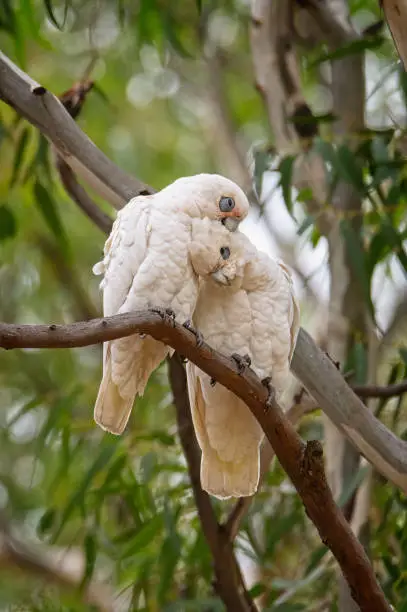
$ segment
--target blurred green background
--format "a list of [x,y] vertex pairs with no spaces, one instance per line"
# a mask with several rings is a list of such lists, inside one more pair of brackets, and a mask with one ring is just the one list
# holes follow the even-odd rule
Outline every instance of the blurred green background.
[[[96,87],[90,92],[77,123],[117,165],[158,189],[180,176],[202,172],[222,172],[248,186],[245,177],[236,175],[230,141],[246,163],[261,197],[243,228],[262,250],[281,255],[294,267],[296,287],[301,299],[302,324],[317,335],[330,288],[325,244],[297,199],[290,197],[290,177],[284,168],[273,172],[272,134],[254,81],[248,34],[250,8],[246,0],[200,1],[118,0],[0,0],[0,47],[17,65],[58,96],[82,78],[91,64]],[[224,609],[212,586],[212,563],[198,518],[179,441],[165,364],[155,373],[122,438],[106,435],[93,424],[92,412],[101,374],[101,350],[99,346],[73,350],[25,350],[0,352],[0,506],[24,542],[39,540],[70,560],[86,581],[96,578],[108,585],[118,610],[213,611]],[[20,323],[71,322],[101,315],[101,296],[91,268],[100,257],[105,237],[65,194],[46,143],[34,129],[3,103],[0,107],[0,320]],[[360,156],[364,180],[386,180],[393,190],[391,208],[382,200],[378,212],[366,205],[363,227],[364,254],[355,253],[382,331],[391,326],[397,309],[405,313],[405,263],[402,245],[406,237],[406,176],[403,159],[393,142],[404,134],[406,78],[400,70],[391,39],[386,32],[381,42],[352,51],[365,54],[367,122],[372,132],[367,139],[369,146]],[[262,604],[266,610],[337,610],[334,569],[281,466],[274,463],[240,530],[236,546],[254,596],[263,595]],[[396,610],[407,610],[406,499],[394,488],[375,475],[370,512],[370,549],[380,581]],[[89,610],[80,593],[67,595],[52,586],[0,563],[0,610]],[[320,83],[324,45],[302,52],[301,63],[305,96],[318,115],[329,113],[329,97]],[[380,383],[406,378],[405,326],[400,326],[383,349],[378,370]],[[405,401],[397,397],[376,407],[386,424],[404,437],[406,426]],[[380,18],[377,1],[355,0],[349,3],[353,21],[360,29]],[[301,431],[308,439],[323,436],[318,412],[302,421]],[[353,368],[363,373],[367,359],[361,348],[354,353]],[[344,493],[348,500],[365,475],[362,470]],[[225,517],[233,502],[214,502],[219,517]],[[329,121],[320,127],[327,147],[331,146]],[[343,179],[349,169],[330,160]],[[113,209],[95,196],[95,200],[113,217]]]

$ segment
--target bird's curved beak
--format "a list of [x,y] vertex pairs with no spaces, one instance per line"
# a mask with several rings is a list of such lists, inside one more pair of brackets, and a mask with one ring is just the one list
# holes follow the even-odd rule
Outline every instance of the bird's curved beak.
[[221,269],[220,269],[210,274],[210,276],[213,280],[218,283],[224,285],[230,285],[231,283],[230,279],[227,277]]
[[222,219],[222,223],[226,228],[227,229],[232,232],[236,231],[240,222],[240,218],[239,218],[235,216],[228,216],[230,217],[225,217]]

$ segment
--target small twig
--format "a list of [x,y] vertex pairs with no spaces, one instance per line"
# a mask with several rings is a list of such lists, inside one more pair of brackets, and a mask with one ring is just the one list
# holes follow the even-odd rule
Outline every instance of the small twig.
[[403,382],[387,385],[388,386],[372,385],[352,385],[352,389],[359,397],[368,398],[387,398],[396,397],[401,395],[407,392],[407,380],[401,381]]

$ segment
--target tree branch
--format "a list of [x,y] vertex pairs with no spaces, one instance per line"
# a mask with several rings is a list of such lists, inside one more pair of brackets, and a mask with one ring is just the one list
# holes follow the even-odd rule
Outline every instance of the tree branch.
[[[214,350],[205,343],[197,348],[195,335],[177,323],[164,319],[154,311],[117,315],[112,317],[68,325],[20,325],[0,324],[0,346],[5,348],[28,347],[63,347],[84,346],[110,340],[137,332],[148,334],[172,347],[237,395],[247,404],[262,427],[282,466],[293,482],[304,503],[307,513],[316,526],[324,543],[331,549],[348,581],[355,599],[363,610],[391,610],[385,600],[363,548],[354,536],[346,520],[335,504],[323,471],[322,448],[318,442],[310,442],[305,446],[289,421],[274,401],[271,410],[265,411],[268,393],[253,371],[248,369],[241,374],[235,362]],[[303,357],[299,362],[308,362],[312,376],[305,376],[317,401],[321,396],[334,408],[333,413],[338,414],[345,433],[377,461],[377,451],[372,453],[369,445],[357,431],[358,423],[371,430],[372,440],[378,442],[379,449],[384,438],[389,446],[381,449],[382,453],[379,469],[393,475],[405,492],[407,488],[407,449],[405,444],[389,431],[367,410],[360,413],[355,424],[346,412],[347,422],[343,417],[343,411],[336,407],[340,392],[350,404],[360,401],[346,384],[337,369],[327,357],[323,357],[306,332],[301,330],[296,346]],[[399,472],[386,460],[388,456],[399,468]],[[314,370],[315,366],[323,370],[317,376]],[[299,360],[294,357],[294,372]],[[328,393],[332,386],[333,394]]]
[[404,68],[407,69],[407,42],[405,34],[405,29],[407,21],[407,0],[379,0],[379,3],[383,9],[385,16],[387,22],[393,38],[396,49],[404,65]]
[[109,216],[101,210],[78,182],[70,166],[66,163],[62,157],[56,154],[56,160],[55,164],[57,168],[61,181],[66,191],[71,198],[95,225],[105,233],[110,233],[112,227],[113,221]]
[[54,145],[58,152],[75,173],[85,180],[104,198],[118,209],[126,202],[136,195],[154,192],[152,188],[138,180],[126,174],[110,161],[79,128],[59,100],[51,93],[27,75],[16,66],[0,50],[0,99],[8,104],[40,130]]
[[353,392],[360,397],[367,398],[387,398],[394,397],[402,395],[407,392],[407,380],[402,381],[402,382],[385,386],[375,385],[352,385]]
[[[171,346],[241,398],[250,407],[260,413],[267,396],[266,390],[251,370],[239,377],[234,362],[206,345],[201,348],[196,347],[195,336],[177,323],[174,327],[152,311],[141,311],[66,325],[20,325],[0,323],[0,347],[7,349],[18,348],[67,348],[86,346],[138,333],[145,333]],[[329,417],[378,471],[407,493],[407,445],[370,413],[348,385],[333,363],[315,344],[307,332],[301,328],[291,366],[293,372]]]

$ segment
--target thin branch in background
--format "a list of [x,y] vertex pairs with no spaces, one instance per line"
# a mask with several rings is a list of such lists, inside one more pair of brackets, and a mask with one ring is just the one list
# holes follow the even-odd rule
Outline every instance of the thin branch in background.
[[78,182],[73,171],[63,159],[58,155],[56,158],[56,166],[58,170],[61,181],[66,191],[71,198],[95,225],[105,233],[109,233],[112,227],[113,221],[109,216],[101,210]]
[[396,397],[402,395],[407,392],[407,380],[401,381],[403,382],[387,385],[388,386],[372,385],[352,385],[352,389],[359,397],[366,398],[387,398]]
[[86,604],[93,607],[100,612],[115,612],[115,607],[113,599],[113,594],[104,584],[93,580],[83,587],[83,571],[80,567],[76,572],[65,556],[58,560],[54,551],[49,551],[42,546],[31,546],[15,537],[6,521],[1,517],[0,526],[0,569],[3,576],[9,570],[18,570],[27,576],[33,576],[49,584],[53,584],[67,592],[78,596]]
[[[58,154],[58,151],[54,146],[52,147],[55,158],[55,164],[59,174],[62,183],[66,191],[71,198],[97,227],[106,233],[110,232],[113,222],[111,218],[101,210],[88,194],[83,187],[79,184],[73,171],[60,154]],[[73,119],[78,117],[86,100],[86,96],[91,90],[94,84],[91,80],[83,79],[75,84],[68,90],[59,96],[63,105]],[[91,63],[86,72],[86,75],[91,70],[93,63]]]
[[[305,445],[290,422],[250,367],[241,372],[233,359],[225,357],[205,343],[197,347],[195,334],[179,324],[167,319],[152,311],[146,311],[141,313],[129,313],[71,325],[22,325],[0,324],[0,345],[5,348],[22,347],[63,347],[84,346],[130,335],[135,332],[147,334],[173,348],[239,397],[246,403],[261,426],[283,468],[293,483],[303,502],[307,514],[314,523],[324,544],[328,546],[336,558],[348,582],[354,598],[363,612],[390,612],[390,608],[378,583],[365,551],[353,533],[344,516],[335,503],[324,473],[322,447],[318,441],[310,441]],[[316,378],[322,376],[322,389],[331,388],[336,404],[338,395],[331,378],[339,377],[343,390],[348,389],[350,396],[354,395],[334,365],[314,346],[304,330],[300,330],[296,349],[306,348],[306,359],[319,362],[319,374],[312,377],[314,391]],[[395,451],[398,465],[404,455],[404,473],[399,473],[405,485],[407,464],[407,446],[379,422],[368,410],[358,414],[357,424],[364,426],[367,419],[375,429],[373,438],[384,434],[386,442],[383,451],[390,457]],[[345,432],[354,434],[354,429],[343,424]],[[190,476],[196,478],[196,470],[189,466]],[[311,354],[317,350],[318,360]],[[230,541],[226,533],[224,537],[226,542]],[[266,409],[267,402],[271,403],[270,409]],[[314,397],[318,400],[318,393],[313,392]],[[181,389],[186,386],[180,381]]]
[[176,410],[178,429],[182,447],[187,461],[188,469],[196,505],[204,533],[212,555],[216,580],[214,586],[228,610],[239,612],[256,612],[257,609],[247,592],[240,569],[235,557],[232,544],[227,536],[218,523],[208,494],[202,490],[200,479],[200,451],[196,439],[191,414],[187,390],[185,369],[179,356],[175,354],[168,362],[169,368],[169,377],[174,398],[174,403]]

